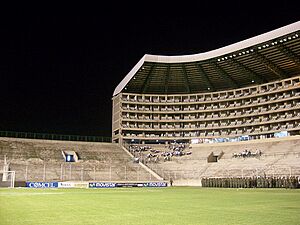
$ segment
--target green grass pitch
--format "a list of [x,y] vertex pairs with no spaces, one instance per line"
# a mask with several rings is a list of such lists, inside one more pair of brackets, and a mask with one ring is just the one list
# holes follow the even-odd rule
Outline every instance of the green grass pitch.
[[192,224],[237,225],[296,225],[300,225],[300,190],[280,189],[220,189],[193,187],[173,187],[169,188],[125,188],[101,189],[0,189],[0,225],[64,225],[68,224],[73,225],[81,224],[86,225],[133,225],[137,224],[142,225],[178,225]]

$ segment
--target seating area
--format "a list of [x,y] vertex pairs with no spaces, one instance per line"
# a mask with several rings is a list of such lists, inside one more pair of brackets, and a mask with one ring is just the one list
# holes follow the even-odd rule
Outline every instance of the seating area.
[[[271,176],[275,177],[300,176],[300,136],[288,137],[225,143],[205,144],[163,144],[141,145],[134,144],[129,146],[129,151],[143,163],[166,180],[172,178],[175,183],[188,184],[193,180],[198,185],[202,178],[220,177],[218,178],[235,177]],[[3,169],[4,155],[9,163],[10,170],[16,171],[16,181],[67,181],[71,180],[82,181],[114,181],[135,180],[139,181],[146,180],[157,180],[153,174],[149,173],[117,144],[61,141],[38,140],[11,138],[0,138],[0,165]],[[76,153],[78,162],[66,162],[63,153]],[[247,153],[260,153],[254,156],[234,157],[234,153]],[[208,156],[218,156],[218,160],[214,162],[208,162]]]
[[[170,161],[146,164],[152,169],[166,179],[172,178],[183,184],[187,184],[191,181],[198,181],[202,178],[207,177],[241,177],[264,176],[300,176],[300,151],[299,147],[300,143],[300,136],[295,136],[293,137],[277,138],[239,142],[226,143],[206,144],[191,144],[190,147],[191,155],[187,155],[183,157],[173,157]],[[245,152],[245,148],[246,150],[254,153],[260,150],[260,154],[253,157],[233,157],[233,154],[239,152]],[[212,153],[220,156],[217,162],[209,163],[207,161],[207,157]]]
[[192,152],[185,149],[188,149],[188,144],[178,143],[170,143],[172,144],[164,145],[165,146],[157,145],[140,145],[134,144],[127,146],[128,151],[134,156],[135,160],[136,161],[140,161],[145,164],[162,162],[171,161],[173,157],[179,157],[192,154]]
[[[63,141],[43,140],[8,138],[0,137],[0,168],[3,169],[4,155],[9,163],[9,169],[16,171],[16,181],[63,181],[70,180],[87,181],[91,180],[102,181],[146,180],[157,180],[151,174],[138,164],[132,162],[131,157],[117,144],[93,142],[81,142]],[[75,152],[78,159],[74,162],[66,162],[63,153]]]

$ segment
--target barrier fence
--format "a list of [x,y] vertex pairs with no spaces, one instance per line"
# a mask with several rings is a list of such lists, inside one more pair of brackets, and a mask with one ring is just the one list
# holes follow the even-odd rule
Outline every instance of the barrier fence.
[[130,166],[123,165],[125,166],[93,165],[78,165],[70,163],[52,164],[32,164],[30,163],[25,165],[15,164],[11,163],[12,167],[16,169],[16,180],[23,181],[100,181],[128,181],[132,180],[137,181],[153,180],[157,180],[151,173],[147,173],[143,168],[137,167],[133,168]]
[[[134,168],[125,165],[123,166],[104,166],[82,165],[77,165],[70,163],[64,163],[60,164],[31,164],[14,166],[16,170],[16,180],[21,181],[100,181],[133,181],[158,180],[150,173],[146,173],[144,169],[138,167]],[[265,171],[265,168],[255,169],[251,169],[246,167],[242,169],[222,169],[218,171],[219,177],[246,177],[267,176],[271,177],[294,176],[299,176],[300,172],[299,167],[291,167],[287,166],[285,167],[272,167]],[[176,170],[166,170],[160,169],[152,165],[151,169],[152,169],[158,174],[168,180],[171,178],[175,180],[179,180],[200,179],[207,176],[203,175],[203,171],[188,170],[184,171]],[[213,175],[208,177],[214,177]]]
[[19,138],[38,139],[52,140],[71,141],[75,141],[94,142],[111,142],[111,137],[91,136],[70,135],[57,134],[41,133],[24,132],[6,131],[5,131],[0,131],[0,137],[8,137]]

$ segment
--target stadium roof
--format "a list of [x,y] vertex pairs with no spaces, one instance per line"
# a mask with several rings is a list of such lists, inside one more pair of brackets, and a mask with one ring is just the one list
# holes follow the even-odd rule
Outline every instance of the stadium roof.
[[144,55],[142,59],[138,62],[119,84],[116,88],[113,94],[114,96],[123,91],[127,93],[158,94],[184,94],[226,90],[240,88],[287,78],[295,76],[300,74],[300,21],[283,27],[243,41],[214,50],[198,54],[177,56]]

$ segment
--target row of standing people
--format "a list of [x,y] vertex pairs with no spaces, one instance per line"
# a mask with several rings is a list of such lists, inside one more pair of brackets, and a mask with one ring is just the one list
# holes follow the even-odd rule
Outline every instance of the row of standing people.
[[248,177],[240,178],[242,177],[232,178],[202,178],[201,183],[202,183],[202,187],[209,187],[230,188],[300,188],[300,177],[295,176],[283,177],[261,177],[257,176],[259,177]]

